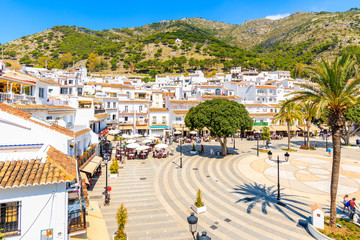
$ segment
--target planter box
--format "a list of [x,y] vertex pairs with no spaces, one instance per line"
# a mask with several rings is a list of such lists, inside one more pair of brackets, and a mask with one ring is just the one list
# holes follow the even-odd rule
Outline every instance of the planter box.
[[203,206],[198,208],[194,205],[193,206],[192,204],[191,209],[197,213],[198,214],[205,212],[206,212],[206,205]]
[[190,154],[195,155],[199,152],[196,151],[190,151]]
[[323,234],[319,231],[311,224],[308,222],[307,226],[307,230],[315,239],[320,240],[333,240],[332,238],[328,237],[327,236]]
[[[112,239],[114,240],[116,235],[113,235]],[[126,240],[129,240],[129,237],[127,236]]]
[[110,179],[117,178],[118,176],[118,174],[111,174],[110,172]]

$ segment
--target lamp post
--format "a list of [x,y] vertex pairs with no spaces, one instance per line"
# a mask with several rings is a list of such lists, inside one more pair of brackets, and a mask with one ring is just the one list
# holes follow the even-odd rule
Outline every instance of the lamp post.
[[257,138],[257,155],[259,158],[259,138]]
[[[194,240],[211,240],[211,238],[207,236],[207,235],[206,231],[203,231],[201,236],[200,234],[199,236],[199,232],[197,232],[197,225],[198,219],[199,218],[195,216],[193,212],[191,212],[191,214],[187,219],[189,226],[189,231],[190,231],[192,235]],[[195,235],[196,231],[197,233],[196,237],[195,239]]]
[[306,139],[305,134],[305,130],[303,131],[304,141],[304,145],[306,145]]
[[[180,143],[180,168],[182,168],[182,139],[179,139]],[[184,132],[184,128],[183,124],[181,124],[183,132],[182,130],[182,135]]]
[[279,168],[279,164],[283,162],[287,162],[289,159],[290,154],[287,152],[284,154],[285,160],[281,160],[279,159],[279,155],[277,156],[277,160],[273,160],[272,157],[272,153],[270,150],[268,153],[268,159],[272,161],[276,161],[277,163],[277,179],[278,183],[277,185],[278,189],[278,193],[277,197],[278,203],[279,203],[281,199],[280,198],[280,178],[279,174],[280,172]]
[[328,137],[327,130],[325,134],[326,140],[326,149],[325,149],[327,152],[328,148],[328,138],[327,140]]
[[107,204],[109,199],[108,198],[108,160],[110,159],[110,155],[109,153],[105,153],[104,158],[103,158],[105,162],[106,172],[106,179],[105,194],[105,204]]
[[235,151],[235,134],[233,137],[233,144],[234,142],[233,147]]

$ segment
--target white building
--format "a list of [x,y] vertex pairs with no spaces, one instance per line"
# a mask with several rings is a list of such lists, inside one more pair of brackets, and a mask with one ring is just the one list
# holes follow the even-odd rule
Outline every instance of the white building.
[[169,135],[170,130],[171,126],[170,128],[169,110],[165,108],[150,108],[149,111],[150,126],[150,130],[149,134],[153,136],[153,135],[157,135],[164,136]]

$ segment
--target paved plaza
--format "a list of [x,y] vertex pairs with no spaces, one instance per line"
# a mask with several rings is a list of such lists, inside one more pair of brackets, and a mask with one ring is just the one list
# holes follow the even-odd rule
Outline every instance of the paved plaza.
[[[260,157],[256,157],[256,141],[249,141],[236,139],[236,150],[229,139],[228,144],[230,155],[223,157],[209,156],[209,150],[220,151],[220,146],[218,142],[204,143],[206,154],[202,155],[189,155],[193,144],[184,144],[183,149],[183,168],[179,168],[180,150],[179,145],[175,143],[169,147],[174,148],[174,155],[167,158],[157,159],[150,157],[144,160],[129,160],[120,165],[119,178],[108,180],[112,188],[110,206],[103,206],[104,199],[103,194],[105,183],[105,174],[96,182],[93,190],[89,192],[90,199],[99,203],[110,237],[115,233],[117,227],[115,217],[116,211],[122,202],[128,207],[129,217],[126,229],[130,239],[193,239],[188,230],[187,218],[191,211],[190,206],[195,202],[197,189],[201,189],[204,201],[207,207],[207,211],[199,215],[198,231],[206,230],[211,239],[312,239],[301,224],[310,216],[310,206],[316,202],[328,212],[331,159],[325,151],[325,142],[319,139],[314,139],[312,144],[318,147],[316,151],[299,150],[302,138],[293,138],[293,147],[299,151],[290,153],[290,162],[282,164],[280,168],[281,184],[281,198],[285,206],[276,205],[277,189],[277,172],[276,165],[267,159],[267,153],[260,153]],[[360,153],[360,150],[343,149],[340,183],[339,188],[339,207],[342,195],[346,193],[353,197],[359,197],[360,171],[360,162],[356,156]],[[274,159],[279,155],[282,159],[285,152],[280,149],[286,147],[287,139],[272,141],[273,145],[271,149]]]

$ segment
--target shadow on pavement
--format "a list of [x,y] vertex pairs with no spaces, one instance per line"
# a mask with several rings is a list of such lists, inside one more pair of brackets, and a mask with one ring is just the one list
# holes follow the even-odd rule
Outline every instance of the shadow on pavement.
[[[287,214],[284,210],[288,210],[293,213],[306,220],[309,216],[305,216],[302,212],[311,213],[306,210],[305,211],[303,207],[310,209],[309,205],[299,200],[295,200],[298,196],[293,195],[289,195],[282,193],[280,194],[282,204],[279,204],[277,198],[277,188],[274,186],[268,186],[261,184],[253,183],[255,184],[247,184],[241,185],[235,188],[233,193],[239,194],[244,197],[235,202],[237,203],[242,202],[249,204],[247,209],[247,213],[251,214],[252,209],[257,205],[261,205],[261,209],[264,214],[268,214],[267,208],[274,208],[282,214],[291,221],[296,222],[291,216]],[[299,206],[295,205],[301,205]]]

